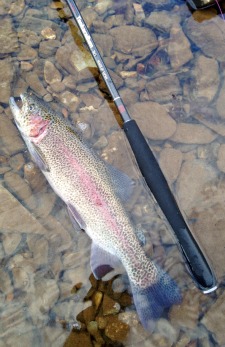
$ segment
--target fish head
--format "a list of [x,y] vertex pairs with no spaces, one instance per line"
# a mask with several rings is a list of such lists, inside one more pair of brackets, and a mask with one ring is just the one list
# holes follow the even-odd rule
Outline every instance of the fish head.
[[15,120],[17,126],[23,137],[28,138],[33,142],[38,143],[44,138],[47,133],[48,128],[51,123],[57,119],[54,114],[48,106],[48,105],[43,102],[38,98],[34,95],[26,93],[20,95],[21,100],[22,104],[21,109],[17,104],[14,98],[10,96],[9,103],[10,107]]

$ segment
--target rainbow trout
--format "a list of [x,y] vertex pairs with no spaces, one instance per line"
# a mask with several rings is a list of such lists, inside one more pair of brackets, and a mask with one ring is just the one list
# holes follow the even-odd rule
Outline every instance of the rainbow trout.
[[[129,277],[135,305],[142,324],[146,329],[151,330],[154,322],[162,313],[165,309],[180,301],[180,292],[174,281],[145,255],[134,226],[130,220],[119,196],[117,186],[119,180],[116,169],[109,170],[108,165],[102,161],[83,139],[79,131],[51,109],[37,97],[26,94],[21,95],[22,105],[21,110],[11,96],[9,103],[17,126],[34,160],[41,170],[54,190],[66,204],[72,221],[87,233],[92,240],[91,259],[91,267],[95,277],[99,279],[122,262]],[[126,175],[121,173],[121,183],[125,186]]]

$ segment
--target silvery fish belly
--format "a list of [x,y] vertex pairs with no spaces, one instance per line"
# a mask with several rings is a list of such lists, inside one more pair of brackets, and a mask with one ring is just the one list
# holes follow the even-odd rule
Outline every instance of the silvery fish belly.
[[96,278],[101,278],[108,272],[122,263],[128,274],[137,311],[143,326],[149,330],[153,328],[154,322],[162,313],[165,309],[180,301],[180,292],[174,281],[160,268],[147,258],[142,248],[135,229],[124,208],[120,197],[125,191],[129,178],[124,174],[118,175],[117,170],[106,165],[82,139],[82,135],[63,118],[51,110],[49,106],[36,97],[26,94],[21,95],[22,108],[18,107],[13,97],[10,98],[10,106],[17,126],[34,160],[43,172],[51,186],[67,205],[69,214],[73,222],[79,225],[81,229],[85,230],[92,240],[91,261],[91,268]]

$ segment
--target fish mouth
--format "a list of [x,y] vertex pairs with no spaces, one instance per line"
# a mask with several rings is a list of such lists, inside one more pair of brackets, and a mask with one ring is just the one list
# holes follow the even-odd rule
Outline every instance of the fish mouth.
[[[19,120],[22,116],[22,113],[20,107],[18,106],[16,101],[14,97],[10,97],[9,100],[9,105],[15,120],[17,126],[20,127],[20,123]],[[20,95],[21,101],[22,99],[21,97],[22,95],[21,93],[21,96]]]
[[[21,115],[21,111],[19,107],[16,102],[15,98],[14,97],[10,97],[9,101],[9,105],[14,115],[19,114],[17,115]],[[22,101],[22,93],[20,97],[21,99]]]

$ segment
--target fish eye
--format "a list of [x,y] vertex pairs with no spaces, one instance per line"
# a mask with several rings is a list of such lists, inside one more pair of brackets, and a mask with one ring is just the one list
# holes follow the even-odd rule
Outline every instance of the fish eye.
[[30,104],[28,107],[28,110],[31,112],[35,110],[35,105],[34,104]]

